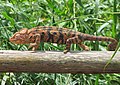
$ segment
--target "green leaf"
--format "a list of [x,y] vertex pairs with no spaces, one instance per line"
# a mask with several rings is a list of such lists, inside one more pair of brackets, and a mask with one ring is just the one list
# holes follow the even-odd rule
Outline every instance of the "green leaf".
[[82,4],[81,0],[74,0],[83,8],[84,8],[83,4]]
[[114,21],[110,20],[109,21],[103,24],[98,28],[97,33],[101,32],[101,31],[111,23]]
[[15,25],[15,23],[14,19],[9,16],[6,12],[2,12],[2,14],[5,18],[11,22],[11,25]]

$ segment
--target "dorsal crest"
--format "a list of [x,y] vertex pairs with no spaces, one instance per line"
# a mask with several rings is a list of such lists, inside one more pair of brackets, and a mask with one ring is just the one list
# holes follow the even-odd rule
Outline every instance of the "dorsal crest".
[[22,34],[28,33],[28,29],[26,28],[23,28],[18,32]]

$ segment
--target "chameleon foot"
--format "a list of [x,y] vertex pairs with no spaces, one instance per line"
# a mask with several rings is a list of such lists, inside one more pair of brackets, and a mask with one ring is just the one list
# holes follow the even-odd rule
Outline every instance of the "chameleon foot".
[[90,50],[88,46],[85,46],[85,49],[83,50],[88,51]]
[[63,51],[65,55],[66,53],[70,51],[68,50],[64,50],[65,51]]

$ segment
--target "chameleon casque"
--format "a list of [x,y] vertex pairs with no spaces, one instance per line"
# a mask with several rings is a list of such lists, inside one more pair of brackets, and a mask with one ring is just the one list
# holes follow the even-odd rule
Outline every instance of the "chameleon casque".
[[114,39],[109,37],[95,36],[87,34],[82,33],[80,32],[65,28],[61,28],[53,26],[37,26],[39,27],[35,27],[31,29],[24,28],[20,30],[21,31],[15,33],[9,40],[13,43],[18,44],[30,44],[30,46],[28,47],[32,48],[33,51],[35,51],[38,47],[41,41],[42,42],[48,42],[60,44],[66,44],[66,49],[65,47],[64,53],[66,53],[70,51],[70,48],[71,44],[78,44],[78,46],[80,46],[84,50],[88,51],[89,49],[90,48],[82,43],[83,42],[87,40],[90,41],[102,41],[111,42],[108,46],[108,50],[112,51],[115,50],[116,47],[118,43],[117,40]]

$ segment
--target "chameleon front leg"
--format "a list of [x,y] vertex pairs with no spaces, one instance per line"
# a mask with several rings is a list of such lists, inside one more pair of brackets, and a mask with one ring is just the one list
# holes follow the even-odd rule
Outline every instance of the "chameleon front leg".
[[32,51],[34,51],[40,46],[36,43],[30,43],[30,46],[27,48],[32,48]]
[[32,51],[34,51],[39,47],[40,41],[41,37],[40,39],[40,34],[36,34],[36,36],[35,34],[33,38],[35,38],[35,42],[34,43],[30,43],[30,46],[27,48],[32,48]]
[[89,50],[89,47],[81,43],[83,41],[81,40],[77,37],[73,37],[68,39],[67,39],[66,43],[66,47],[64,51],[65,54],[70,51],[70,47],[72,43],[74,44],[78,44],[79,46],[80,47],[87,51]]

